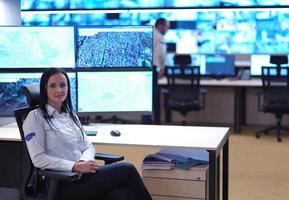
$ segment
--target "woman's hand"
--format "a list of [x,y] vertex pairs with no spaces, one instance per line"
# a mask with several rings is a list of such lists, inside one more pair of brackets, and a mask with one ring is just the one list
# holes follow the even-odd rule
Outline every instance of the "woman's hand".
[[73,172],[82,173],[80,174],[85,173],[95,173],[96,171],[100,166],[99,164],[98,164],[94,161],[79,161],[75,163],[72,169]]

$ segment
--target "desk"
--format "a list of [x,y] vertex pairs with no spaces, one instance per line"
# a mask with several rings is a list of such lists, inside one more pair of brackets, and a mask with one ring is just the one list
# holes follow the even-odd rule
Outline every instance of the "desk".
[[[219,199],[220,185],[220,156],[222,151],[222,159],[223,163],[222,166],[223,200],[228,200],[228,190],[229,186],[228,175],[229,162],[228,164],[229,154],[229,128],[213,127],[182,126],[146,125],[96,125],[98,132],[96,136],[89,136],[90,140],[95,144],[124,145],[142,146],[161,147],[176,147],[203,150],[207,150],[209,153],[209,200],[215,200]],[[0,128],[0,141],[13,141],[20,142],[20,135],[17,128]],[[121,132],[121,137],[114,137],[110,135],[110,131],[115,129]]]
[[[234,131],[238,133],[242,132],[241,131],[241,126],[246,124],[245,123],[246,119],[246,114],[245,110],[246,106],[246,87],[261,87],[262,83],[261,79],[239,80],[226,78],[228,79],[201,79],[200,81],[200,85],[202,86],[213,87],[232,87],[234,90]],[[157,99],[156,101],[160,101],[160,98],[161,88],[165,88],[167,84],[167,79],[164,77],[158,80],[158,84],[160,88]],[[157,122],[160,122],[160,113],[161,113],[158,109],[155,115],[155,117]],[[183,80],[178,80],[179,85],[180,84],[187,84],[188,82],[189,81]],[[167,120],[168,122],[170,119],[170,114],[168,111],[165,116],[169,116]],[[157,102],[158,105],[160,105],[160,102]]]
[[20,188],[22,181],[23,167],[23,157],[22,144],[18,128],[2,128],[1,126],[0,131],[0,158],[1,162],[0,167],[0,187],[16,188]]

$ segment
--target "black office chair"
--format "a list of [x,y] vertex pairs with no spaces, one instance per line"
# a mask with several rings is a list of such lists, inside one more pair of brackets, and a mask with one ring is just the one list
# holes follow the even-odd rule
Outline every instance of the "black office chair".
[[276,126],[270,127],[256,132],[256,137],[259,138],[262,134],[266,134],[272,130],[276,130],[277,141],[280,142],[282,141],[281,136],[281,130],[289,132],[288,128],[281,126],[281,122],[283,114],[289,113],[289,70],[287,67],[281,68],[283,67],[262,67],[262,92],[258,96],[258,110],[265,112],[273,113],[277,119],[277,123]]
[[[167,92],[164,104],[166,111],[174,110],[180,112],[186,118],[187,113],[191,111],[199,111],[205,107],[205,97],[206,91],[200,88],[200,70],[198,66],[188,66],[184,67],[165,67],[165,75],[167,78]],[[181,124],[186,125],[186,120],[183,120]]]
[[[40,97],[40,93],[39,84],[32,84],[30,85],[22,86],[23,92],[25,93],[29,106],[27,107],[18,109],[14,111],[15,116],[16,120],[20,133],[23,144],[23,180],[21,188],[20,187],[21,198],[25,200],[32,199],[39,199],[54,200],[56,196],[58,182],[62,180],[70,181],[74,179],[78,176],[77,173],[51,170],[43,170],[39,169],[34,166],[30,157],[28,151],[24,134],[22,127],[24,121],[30,111],[35,109],[39,107],[38,105]],[[115,155],[98,153],[95,155],[95,159],[103,160],[107,164],[123,160],[125,156],[119,155]],[[50,179],[48,191],[46,191],[46,185],[45,181],[46,177]]]

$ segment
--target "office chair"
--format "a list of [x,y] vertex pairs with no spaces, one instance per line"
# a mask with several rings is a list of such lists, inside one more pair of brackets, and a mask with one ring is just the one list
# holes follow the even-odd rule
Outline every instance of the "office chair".
[[258,139],[262,134],[266,134],[272,130],[276,130],[276,137],[278,142],[282,142],[281,135],[281,130],[289,132],[288,128],[281,126],[281,122],[283,114],[289,113],[289,69],[280,67],[281,68],[271,67],[262,67],[262,92],[258,96],[258,110],[260,111],[272,113],[274,114],[277,120],[276,126],[271,127],[263,129],[255,133]]
[[[32,84],[30,85],[22,86],[22,90],[26,96],[28,107],[20,108],[14,111],[14,113],[16,120],[20,133],[23,144],[23,178],[22,185],[20,189],[21,198],[25,200],[33,199],[37,199],[54,200],[56,196],[58,182],[62,180],[66,181],[70,181],[76,178],[78,174],[73,172],[69,172],[52,170],[42,170],[34,166],[30,157],[28,151],[24,134],[22,127],[23,123],[29,112],[39,107],[38,105],[40,97],[40,89],[39,84]],[[109,164],[115,162],[123,160],[125,156],[119,155],[114,155],[108,154],[96,153],[95,159],[103,160],[105,164]],[[50,179],[48,191],[46,191],[46,185],[45,180],[46,178]]]
[[[167,92],[164,105],[166,111],[174,110],[180,112],[186,118],[187,113],[191,111],[199,111],[205,107],[205,90],[200,89],[200,71],[199,67],[195,66],[188,66],[184,67],[165,67],[165,75],[167,79]],[[186,120],[182,120],[182,125],[186,125]]]

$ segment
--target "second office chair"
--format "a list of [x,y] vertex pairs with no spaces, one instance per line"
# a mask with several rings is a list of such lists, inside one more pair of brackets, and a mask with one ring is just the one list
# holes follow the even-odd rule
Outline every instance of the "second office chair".
[[[205,106],[205,91],[200,89],[200,71],[199,67],[195,66],[188,66],[184,67],[166,67],[165,72],[167,79],[167,92],[165,100],[165,111],[172,110],[180,112],[184,117],[191,111],[197,111],[203,109]],[[186,118],[182,122],[183,125],[186,125]]]

